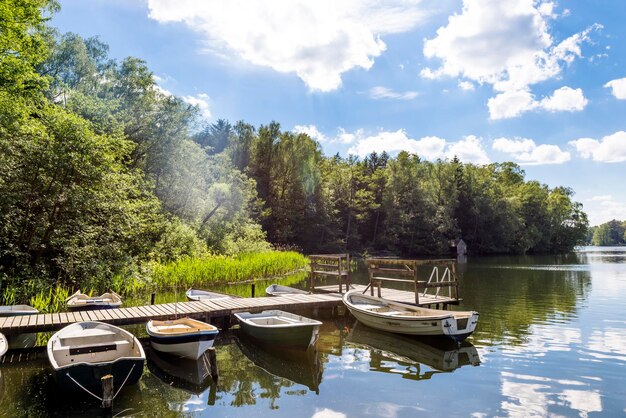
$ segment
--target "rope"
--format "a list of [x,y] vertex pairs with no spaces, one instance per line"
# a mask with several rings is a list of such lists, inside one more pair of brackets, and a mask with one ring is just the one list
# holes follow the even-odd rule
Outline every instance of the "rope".
[[[77,381],[67,372],[66,375],[77,385],[86,392],[97,399],[101,401],[104,399],[100,397],[91,392]],[[135,364],[133,364],[129,372],[124,381],[115,394],[112,399],[115,399],[121,390],[123,388],[135,367]]]
[[135,365],[134,363],[129,372],[129,373],[122,384],[119,388],[118,390],[113,397],[113,399],[115,399],[119,393],[126,383],[132,372],[135,367]]
[[70,375],[69,372],[66,372],[66,375],[77,385],[86,392],[91,395],[97,399],[101,401],[103,401],[104,400],[100,397],[99,397],[87,389],[83,386]]

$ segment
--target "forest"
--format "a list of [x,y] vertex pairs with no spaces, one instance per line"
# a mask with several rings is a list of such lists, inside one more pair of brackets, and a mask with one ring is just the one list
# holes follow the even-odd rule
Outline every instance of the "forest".
[[587,244],[599,246],[611,246],[626,245],[626,221],[619,221],[614,219],[610,221],[594,227],[590,227],[588,231]]
[[526,179],[522,167],[510,162],[476,165],[454,160],[427,161],[409,152],[373,154],[363,158],[324,155],[319,143],[303,133],[290,132],[274,120],[257,127],[243,121],[203,120],[197,108],[162,90],[145,62],[133,56],[118,61],[110,57],[107,44],[97,38],[84,39],[72,33],[61,34],[48,24],[59,5],[49,0],[7,1],[0,9],[0,280],[39,278],[50,283],[75,284],[86,278],[103,281],[140,274],[150,265],[214,256],[228,257],[288,248],[308,254],[338,252],[411,256],[446,255],[450,239],[463,238],[471,254],[567,252],[587,238],[588,221],[581,204],[573,200],[573,191],[566,187],[552,187]]

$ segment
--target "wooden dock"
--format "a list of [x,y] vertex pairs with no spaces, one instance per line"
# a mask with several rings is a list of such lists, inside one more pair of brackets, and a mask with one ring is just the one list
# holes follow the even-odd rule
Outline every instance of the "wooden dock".
[[[226,319],[227,324],[232,314],[245,311],[256,312],[269,309],[278,309],[287,311],[320,308],[332,308],[343,305],[341,294],[337,293],[337,285],[316,287],[321,293],[302,295],[287,295],[272,297],[244,298],[236,298],[213,301],[182,302],[110,309],[5,317],[0,318],[0,333],[7,335],[29,333],[56,331],[72,323],[86,321],[98,321],[116,325],[126,325],[144,323],[150,320],[166,320],[184,316],[203,320],[209,322]],[[407,303],[414,303],[414,292],[384,288],[381,297]],[[444,305],[458,303],[458,300],[427,295],[420,298],[420,306],[440,304]],[[365,291],[366,285],[351,285],[351,289]]]

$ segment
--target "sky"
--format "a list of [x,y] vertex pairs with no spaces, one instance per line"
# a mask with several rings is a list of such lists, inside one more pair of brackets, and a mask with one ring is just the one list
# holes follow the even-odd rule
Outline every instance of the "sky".
[[197,106],[208,123],[224,118],[232,123],[241,120],[257,126],[277,120],[283,129],[307,133],[319,142],[325,155],[364,156],[374,151],[395,154],[404,149],[429,160],[457,157],[464,162],[478,164],[511,161],[521,164],[528,180],[536,180],[551,187],[564,186],[572,188],[594,226],[615,219],[626,220],[626,18],[626,8],[617,0],[534,1],[530,0],[342,0],[60,0],[61,10],[50,22],[62,32],[73,32],[85,37],[97,36],[109,45],[112,58],[137,57],[145,60],[160,88]]

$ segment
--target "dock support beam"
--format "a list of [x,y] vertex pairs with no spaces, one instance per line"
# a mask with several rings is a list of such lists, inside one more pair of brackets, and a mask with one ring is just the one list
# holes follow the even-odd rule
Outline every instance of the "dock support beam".
[[103,394],[102,399],[102,408],[106,411],[111,411],[113,404],[113,398],[114,394],[113,387],[113,375],[109,374],[101,377],[102,391]]
[[210,374],[214,382],[217,382],[219,377],[219,372],[216,357],[216,352],[214,347],[212,347],[208,349],[208,354],[210,369]]

